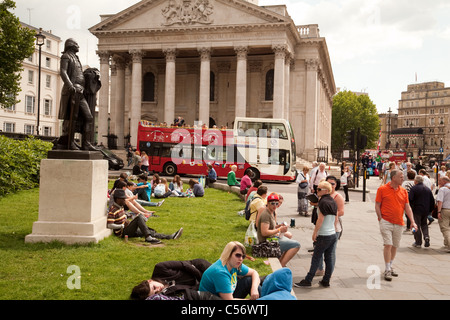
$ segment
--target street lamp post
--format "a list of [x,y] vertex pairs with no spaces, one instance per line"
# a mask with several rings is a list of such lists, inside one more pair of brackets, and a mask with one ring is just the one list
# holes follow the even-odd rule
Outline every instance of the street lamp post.
[[38,102],[37,117],[37,121],[36,134],[40,136],[40,129],[39,131],[40,123],[40,107],[41,79],[41,56],[42,46],[44,43],[46,36],[42,34],[42,28],[40,28],[38,33],[35,35],[36,39],[36,43],[39,47],[39,56],[38,77]]

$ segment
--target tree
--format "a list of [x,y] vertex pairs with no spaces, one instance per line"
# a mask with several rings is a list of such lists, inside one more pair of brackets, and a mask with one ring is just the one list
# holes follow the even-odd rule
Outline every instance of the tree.
[[15,99],[21,90],[20,86],[21,74],[23,70],[22,63],[24,59],[30,56],[34,51],[35,32],[27,28],[22,27],[18,18],[8,10],[13,9],[17,6],[13,0],[5,0],[0,3],[0,104],[3,108],[7,108],[19,102]]
[[347,141],[348,131],[353,130],[356,132],[360,129],[360,135],[367,135],[367,148],[374,148],[378,139],[379,131],[379,118],[376,106],[367,95],[356,95],[355,93],[348,91],[339,92],[333,99],[332,120],[332,153],[340,153],[345,147]]

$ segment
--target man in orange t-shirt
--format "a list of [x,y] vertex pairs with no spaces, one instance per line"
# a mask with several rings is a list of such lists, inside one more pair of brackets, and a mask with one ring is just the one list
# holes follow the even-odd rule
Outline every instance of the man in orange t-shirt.
[[404,178],[403,173],[399,170],[391,170],[390,174],[391,178],[390,182],[378,188],[376,198],[375,210],[380,224],[380,230],[383,238],[384,246],[384,257],[386,268],[384,275],[385,280],[391,281],[393,276],[399,276],[392,270],[392,264],[399,246],[403,230],[404,221],[402,216],[405,212],[411,223],[411,227],[417,229],[417,225],[415,224],[412,211],[409,203],[407,191],[401,186]]

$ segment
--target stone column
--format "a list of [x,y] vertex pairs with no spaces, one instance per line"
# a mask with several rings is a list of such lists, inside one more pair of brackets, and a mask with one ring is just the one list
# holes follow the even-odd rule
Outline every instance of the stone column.
[[109,75],[110,69],[109,65],[110,55],[109,51],[97,51],[97,53],[100,58],[100,74],[102,86],[99,92],[98,117],[98,125],[97,140],[98,144],[102,143],[105,147],[107,144],[107,140],[106,136],[108,132],[108,118],[109,96],[109,83],[110,79]]
[[198,119],[201,124],[206,124],[209,128],[210,106],[210,70],[211,52],[211,48],[204,47],[199,49],[201,63],[200,68],[200,80],[199,103],[199,119]]
[[111,134],[116,134],[116,101],[117,81],[117,69],[113,59],[111,56],[110,75],[110,91],[109,112],[109,120],[110,118],[109,125],[109,130]]
[[235,117],[246,117],[247,92],[247,59],[248,47],[242,46],[238,46],[240,47],[235,47],[235,51],[237,55],[236,85],[236,96],[235,113]]
[[176,66],[175,61],[176,63],[176,50],[173,48],[163,49],[163,51],[166,57],[166,65],[165,88],[165,94],[164,121],[169,125],[174,122],[175,116],[175,104]]
[[291,64],[293,60],[293,59],[292,55],[288,53],[286,56],[285,61],[285,78],[284,89],[285,87],[284,94],[284,119],[289,120],[290,112],[290,76]]
[[128,121],[128,117],[126,120],[125,117],[125,61],[122,56],[114,55],[113,59],[116,69],[116,81],[115,92],[111,92],[115,97],[115,111],[113,115],[115,121],[114,122],[115,126],[114,131],[118,137],[117,144],[118,148],[122,149],[124,146],[124,136],[125,120]]
[[130,123],[131,121],[129,120],[131,115],[131,89],[132,85],[131,80],[132,73],[131,66],[131,61],[127,60],[125,64],[125,115],[124,117],[125,125],[124,127],[125,135],[128,135],[130,132]]
[[319,86],[318,79],[319,59],[308,59],[305,61],[306,69],[306,87],[305,98],[307,109],[306,107],[305,122],[305,131],[308,135],[304,142],[305,150],[304,154],[306,154],[307,160],[312,161],[315,156],[315,148],[318,144],[318,135],[319,121],[318,90]]
[[275,45],[271,48],[275,51],[274,79],[274,85],[273,108],[273,118],[284,118],[284,105],[285,101],[284,97],[285,73],[285,67],[286,45]]
[[134,49],[130,51],[132,58],[132,84],[131,93],[132,99],[131,104],[130,117],[131,121],[130,122],[131,144],[133,147],[137,147],[137,141],[138,127],[141,116],[142,100],[142,63],[143,51]]

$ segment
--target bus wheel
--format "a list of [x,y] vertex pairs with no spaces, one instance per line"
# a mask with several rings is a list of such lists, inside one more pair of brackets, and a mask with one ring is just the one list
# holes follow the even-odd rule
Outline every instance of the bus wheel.
[[172,176],[176,174],[177,170],[177,168],[175,164],[171,162],[164,164],[163,173],[166,175]]
[[260,173],[258,169],[251,167],[250,170],[252,171],[253,175],[253,180],[257,180],[260,179]]

